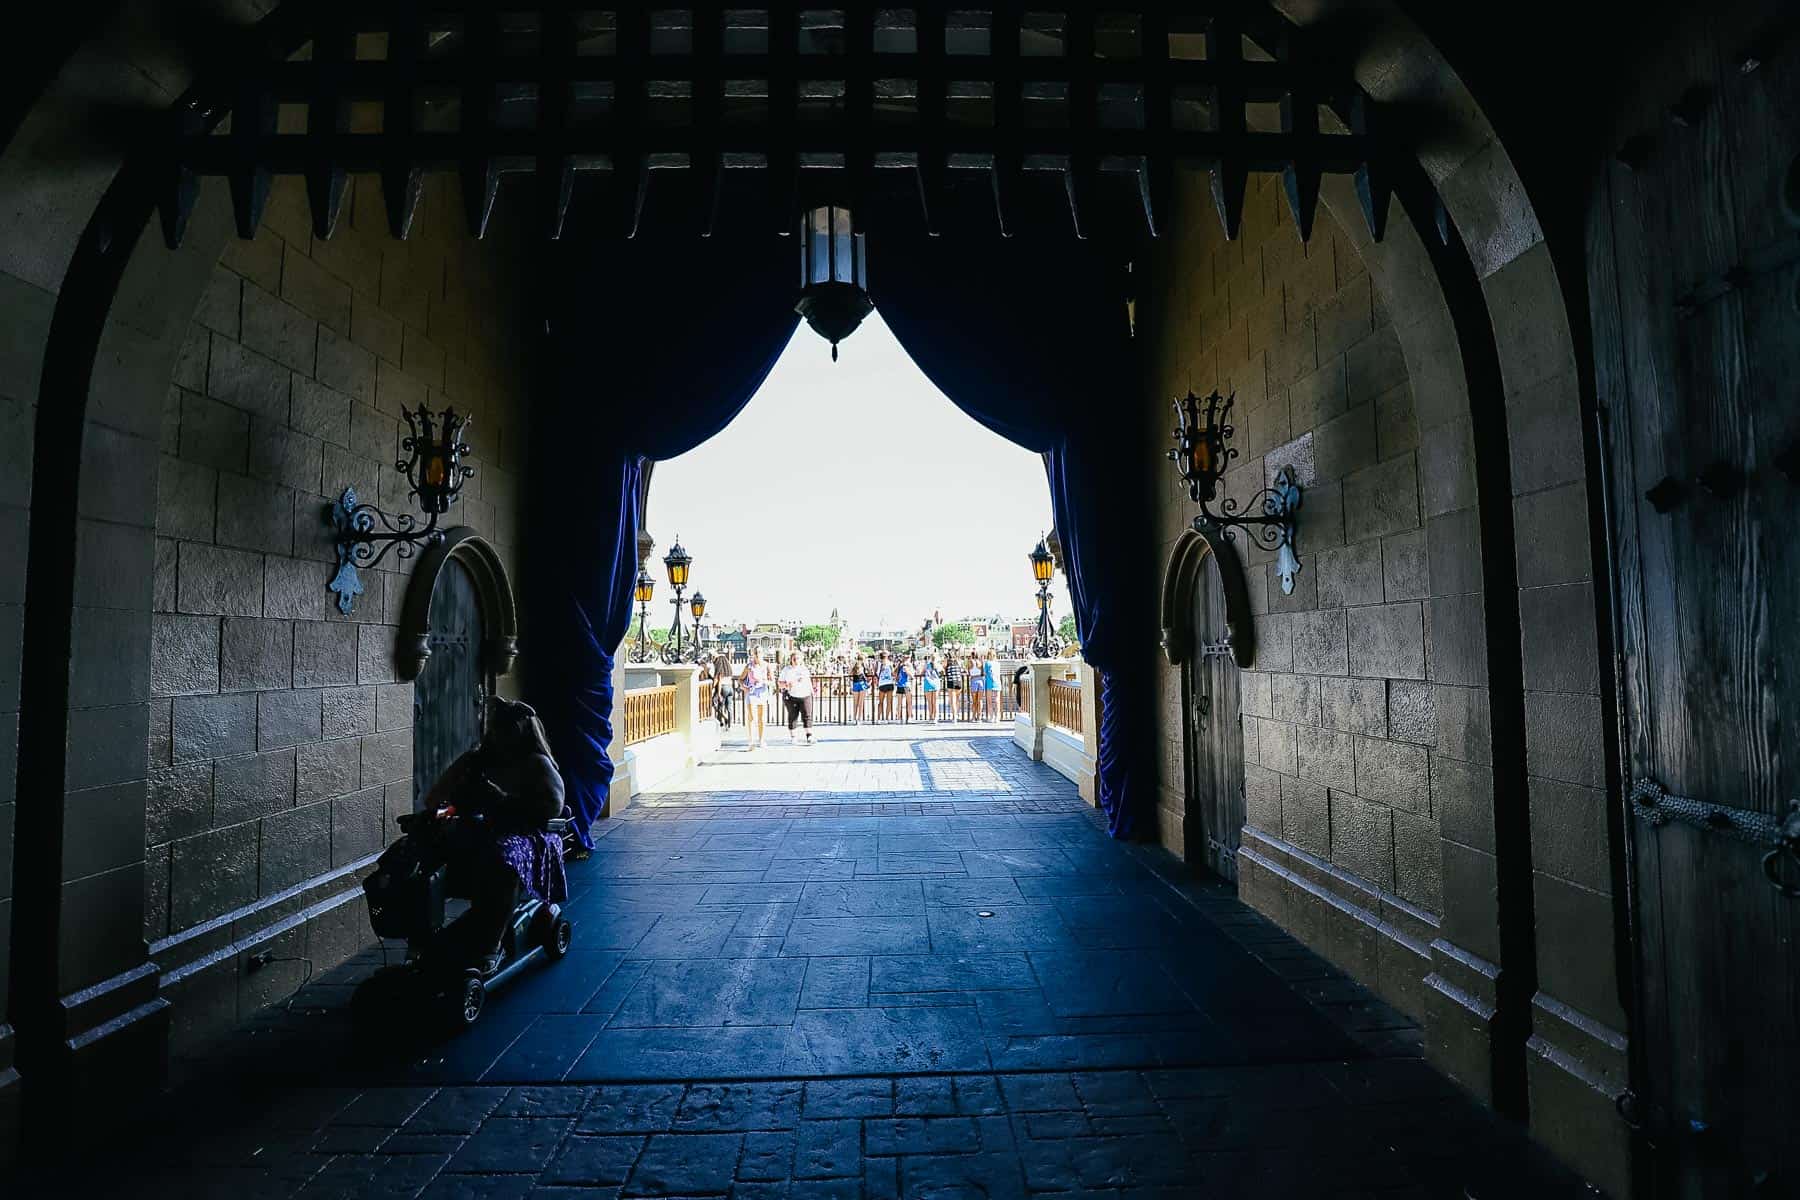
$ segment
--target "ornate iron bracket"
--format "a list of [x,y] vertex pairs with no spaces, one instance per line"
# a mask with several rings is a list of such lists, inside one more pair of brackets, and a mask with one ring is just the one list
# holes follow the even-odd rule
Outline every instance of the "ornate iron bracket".
[[337,605],[346,616],[353,611],[356,597],[364,592],[358,570],[374,568],[392,551],[399,558],[412,558],[420,545],[434,545],[443,541],[443,532],[437,528],[439,513],[433,510],[424,526],[411,514],[390,515],[372,504],[360,503],[354,487],[346,487],[331,509],[331,520],[336,533],[337,570],[327,587],[338,596]]
[[1228,540],[1235,540],[1235,530],[1246,530],[1251,541],[1263,549],[1277,552],[1276,569],[1284,594],[1292,594],[1295,576],[1301,568],[1296,552],[1297,514],[1301,506],[1303,493],[1291,466],[1283,466],[1271,485],[1256,492],[1242,508],[1253,510],[1260,507],[1260,514],[1239,513],[1240,505],[1236,498],[1226,497],[1219,503],[1219,513],[1212,512],[1205,500],[1201,500],[1201,514],[1192,521],[1195,531],[1203,534],[1219,532]]
[[1794,803],[1781,818],[1757,811],[1714,804],[1690,798],[1671,795],[1658,781],[1646,778],[1636,781],[1631,792],[1632,812],[1655,828],[1676,820],[1754,845],[1771,847],[1760,862],[1769,884],[1786,897],[1800,897],[1800,803]]

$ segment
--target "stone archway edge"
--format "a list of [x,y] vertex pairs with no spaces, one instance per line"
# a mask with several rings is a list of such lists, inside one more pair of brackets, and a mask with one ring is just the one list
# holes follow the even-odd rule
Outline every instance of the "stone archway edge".
[[1160,610],[1161,644],[1170,664],[1180,665],[1192,651],[1188,614],[1201,567],[1209,556],[1216,562],[1221,575],[1234,661],[1241,670],[1251,668],[1255,655],[1255,626],[1249,606],[1248,589],[1243,567],[1236,554],[1229,551],[1221,534],[1187,530],[1177,539],[1164,572]]
[[484,615],[491,623],[482,648],[483,669],[491,678],[509,674],[517,656],[518,619],[515,599],[504,565],[490,542],[471,526],[455,526],[447,531],[442,542],[425,550],[411,575],[396,637],[397,674],[402,681],[416,680],[430,656],[429,619],[431,600],[437,582],[447,564],[454,560],[469,570],[476,586]]

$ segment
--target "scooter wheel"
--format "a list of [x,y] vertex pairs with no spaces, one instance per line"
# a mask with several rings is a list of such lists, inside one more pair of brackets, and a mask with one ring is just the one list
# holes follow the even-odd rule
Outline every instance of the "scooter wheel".
[[573,929],[572,924],[566,917],[558,916],[552,920],[543,940],[543,945],[547,958],[551,961],[561,960],[569,951],[572,943]]
[[458,1028],[466,1028],[475,1024],[481,1015],[485,1001],[485,984],[478,974],[471,972],[449,991],[449,1015],[454,1026]]

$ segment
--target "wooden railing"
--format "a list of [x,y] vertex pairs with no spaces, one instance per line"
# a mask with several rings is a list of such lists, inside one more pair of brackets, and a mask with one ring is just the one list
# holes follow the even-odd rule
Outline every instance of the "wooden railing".
[[697,718],[701,721],[713,719],[713,705],[716,682],[711,679],[696,679]]
[[1031,674],[1028,672],[1019,677],[1018,683],[1017,712],[1025,714],[1029,719],[1034,710],[1032,706],[1033,691]]
[[625,726],[625,745],[631,745],[665,734],[674,732],[676,728],[676,686],[669,685],[629,690],[624,693]]
[[1081,688],[1078,680],[1050,679],[1048,696],[1049,724],[1079,736],[1083,733],[1081,706]]

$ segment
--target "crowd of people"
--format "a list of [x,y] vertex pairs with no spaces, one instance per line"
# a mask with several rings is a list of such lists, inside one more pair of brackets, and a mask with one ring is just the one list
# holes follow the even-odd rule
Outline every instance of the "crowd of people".
[[852,723],[881,723],[910,718],[907,708],[915,691],[923,698],[923,720],[930,722],[989,722],[1001,720],[999,672],[992,651],[976,649],[964,653],[952,647],[941,654],[935,651],[858,654],[846,664],[852,695]]
[[[944,651],[879,652],[842,657],[831,662],[830,671],[849,680],[852,724],[907,721],[942,722],[998,722],[1002,719],[1001,672],[993,650],[952,648]],[[741,691],[747,750],[757,750],[766,745],[768,711],[778,698],[783,708],[790,741],[813,742],[813,703],[816,692],[812,671],[799,651],[790,652],[779,668],[766,661],[762,648],[755,648],[741,669],[735,669],[728,654],[719,654],[703,674],[713,681],[713,713],[723,726],[730,726],[733,692]]]

